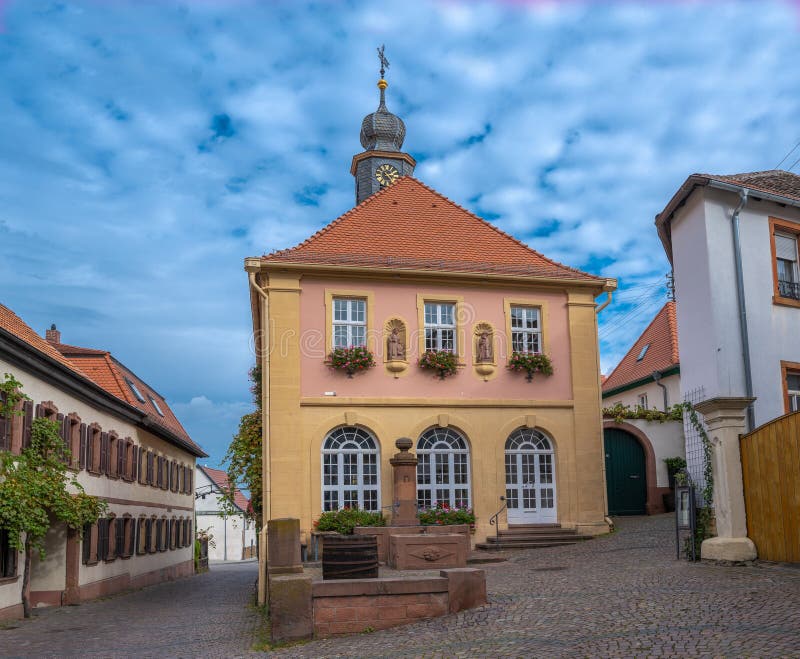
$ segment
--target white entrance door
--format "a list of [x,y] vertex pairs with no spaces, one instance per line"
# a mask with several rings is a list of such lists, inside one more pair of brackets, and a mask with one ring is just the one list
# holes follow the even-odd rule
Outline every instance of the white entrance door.
[[507,516],[509,524],[555,523],[557,519],[556,510],[556,490],[554,474],[554,453],[550,441],[539,431],[525,428],[515,431],[506,442],[505,457]]

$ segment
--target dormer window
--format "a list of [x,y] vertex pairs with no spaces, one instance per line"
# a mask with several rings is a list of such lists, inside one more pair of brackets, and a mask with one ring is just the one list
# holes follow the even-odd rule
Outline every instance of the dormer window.
[[646,354],[650,346],[650,343],[646,343],[642,348],[636,360],[637,362],[642,361]]
[[125,378],[125,380],[134,395],[141,403],[145,403],[146,401],[144,397],[135,384],[131,379]]
[[150,396],[150,401],[153,406],[157,412],[160,416],[164,417],[164,414],[155,398],[152,396]]

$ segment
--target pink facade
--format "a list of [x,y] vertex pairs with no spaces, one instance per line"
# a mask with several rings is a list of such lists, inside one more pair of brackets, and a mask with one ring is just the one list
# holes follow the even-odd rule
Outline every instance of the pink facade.
[[[572,394],[567,299],[566,293],[558,290],[487,286],[485,281],[473,287],[438,286],[429,284],[396,283],[357,279],[328,279],[304,277],[301,281],[300,311],[301,397],[319,397],[334,390],[337,396],[353,397],[357,396],[370,397],[531,400],[571,400]],[[324,360],[331,348],[326,301],[331,293],[337,295],[349,291],[360,297],[368,296],[369,335],[376,338],[367,344],[373,347],[377,366],[352,378],[325,366]],[[462,340],[458,346],[459,360],[463,365],[458,374],[441,382],[436,375],[417,366],[419,353],[417,336],[424,331],[418,320],[418,296],[441,300],[448,297],[460,302],[459,326]],[[505,309],[507,301],[541,307],[544,350],[552,360],[555,374],[548,377],[537,375],[529,384],[523,374],[510,371],[505,367],[510,350]],[[384,325],[390,318],[401,318],[406,325],[409,369],[397,379],[384,368],[385,340]],[[477,323],[490,323],[494,328],[496,374],[486,381],[473,368],[474,328]],[[276,350],[280,350],[280,337],[274,337]]]

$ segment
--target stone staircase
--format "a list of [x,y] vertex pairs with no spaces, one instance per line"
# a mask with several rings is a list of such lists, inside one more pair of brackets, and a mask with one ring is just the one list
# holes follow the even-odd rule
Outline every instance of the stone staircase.
[[571,545],[591,538],[591,536],[578,534],[575,530],[562,528],[559,524],[537,524],[533,525],[510,525],[506,530],[499,530],[498,536],[489,536],[485,542],[476,544],[476,549],[487,551],[498,551],[506,549],[528,549]]

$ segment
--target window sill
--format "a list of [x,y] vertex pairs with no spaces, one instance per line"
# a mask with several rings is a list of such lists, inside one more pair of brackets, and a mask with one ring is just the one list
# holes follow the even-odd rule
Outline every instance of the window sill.
[[20,575],[15,575],[17,576],[4,577],[0,577],[0,586],[9,584],[14,583],[18,581],[20,577]]
[[91,560],[93,561],[88,561],[83,563],[84,566],[90,567],[98,565],[99,561],[95,560]]
[[772,299],[774,305],[785,306],[800,308],[800,300],[796,300],[792,298],[788,298],[774,295]]

